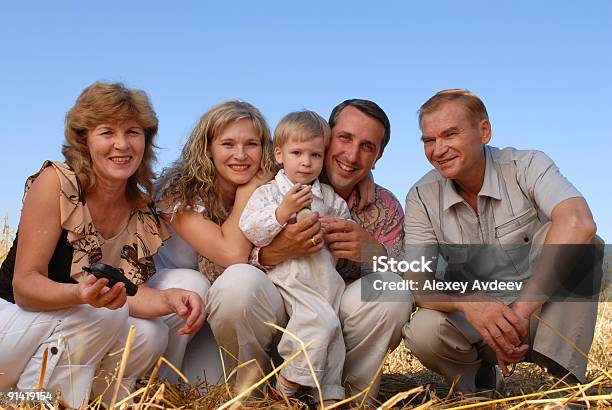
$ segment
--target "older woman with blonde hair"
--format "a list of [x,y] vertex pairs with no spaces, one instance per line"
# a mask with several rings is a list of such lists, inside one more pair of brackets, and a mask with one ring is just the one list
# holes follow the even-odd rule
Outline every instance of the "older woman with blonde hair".
[[[170,287],[162,290],[147,287],[145,283],[155,272],[152,257],[168,235],[151,206],[152,163],[155,159],[154,140],[158,127],[158,119],[145,92],[126,88],[121,84],[95,83],[84,90],[66,117],[64,153],[65,162],[45,162],[40,171],[27,180],[22,213],[17,237],[0,271],[0,390],[14,387],[23,390],[44,386],[49,392],[60,388],[63,399],[72,407],[78,407],[88,399],[96,370],[100,369],[110,380],[120,356],[107,354],[123,348],[129,324],[137,324],[137,335],[125,372],[123,396],[132,387],[137,377],[144,373],[165,349],[168,332],[194,333],[204,321],[200,294]],[[109,280],[88,275],[85,270],[95,261],[117,267],[139,289],[134,296],[127,296],[124,284],[120,282],[109,288]],[[108,384],[102,374],[95,384],[96,394],[104,391]]]
[[[262,114],[251,104],[241,101],[227,101],[213,107],[201,116],[184,147],[181,155],[162,175],[156,184],[156,202],[158,210],[169,225],[172,237],[155,256],[155,263],[160,272],[157,283],[191,288],[198,278],[205,280],[208,289],[229,265],[246,264],[252,247],[239,228],[238,223],[245,205],[256,188],[272,178],[275,166],[272,157],[271,140],[269,128]],[[177,366],[181,366],[187,342],[190,337],[186,336],[175,344],[174,351],[169,356]],[[199,363],[206,359],[202,353],[202,346],[192,343],[189,350],[196,353],[189,356]],[[191,360],[184,365],[192,367],[193,372],[188,372],[189,376],[202,375],[202,369]],[[212,306],[206,298],[207,308]],[[206,336],[198,341],[206,342]],[[215,348],[214,357],[219,357]],[[208,380],[212,375],[207,371]]]

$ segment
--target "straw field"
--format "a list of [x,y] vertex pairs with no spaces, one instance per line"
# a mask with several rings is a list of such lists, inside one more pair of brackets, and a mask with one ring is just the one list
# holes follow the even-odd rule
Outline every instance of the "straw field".
[[[570,386],[563,381],[554,379],[537,365],[524,363],[518,365],[513,375],[506,380],[506,390],[503,394],[495,392],[492,398],[455,395],[441,377],[425,369],[403,344],[390,354],[384,364],[379,370],[383,373],[380,393],[375,406],[384,409],[446,409],[491,408],[505,409],[550,408],[612,408],[612,302],[612,255],[608,255],[603,267],[606,273],[593,345],[588,357],[587,384]],[[172,366],[162,357],[148,379],[142,380],[131,400],[139,407],[156,409],[165,408],[207,409],[218,408],[241,409],[308,409],[304,403],[270,394],[270,383],[274,377],[274,372],[264,375],[257,385],[249,386],[238,393],[227,384],[210,384],[206,382],[194,381],[172,385],[154,379],[160,366]],[[14,235],[4,218],[0,242],[0,262],[5,258]],[[356,397],[342,404],[342,408],[366,408],[358,391]],[[102,409],[103,405],[96,399],[89,404],[90,409]],[[25,404],[18,407],[43,409],[50,408],[42,403],[35,406]],[[126,406],[127,400],[114,403],[119,408]],[[61,406],[61,402],[55,401],[55,407]],[[124,356],[129,355],[129,349],[125,349]],[[132,344],[128,337],[127,347]],[[341,408],[335,405],[327,408]]]

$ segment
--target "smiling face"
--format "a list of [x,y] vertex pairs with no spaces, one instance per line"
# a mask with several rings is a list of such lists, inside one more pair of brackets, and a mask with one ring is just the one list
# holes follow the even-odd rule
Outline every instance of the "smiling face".
[[457,180],[460,184],[465,183],[472,184],[479,182],[471,180],[477,176],[484,175],[485,162],[483,150],[483,145],[489,142],[491,135],[491,129],[489,121],[485,119],[477,120],[470,118],[466,109],[456,102],[447,102],[434,112],[423,115],[421,122],[422,138],[426,156],[429,161],[440,174],[446,178]]
[[282,164],[286,175],[292,183],[310,184],[314,182],[320,174],[323,166],[325,149],[324,140],[323,136],[318,136],[306,141],[301,142],[289,140],[281,147],[276,147],[274,151],[275,158],[278,163]]
[[250,119],[241,119],[226,126],[223,130],[211,143],[209,148],[209,152],[215,167],[215,171],[222,191],[227,192],[235,192],[237,186],[247,183],[255,176],[259,169],[262,156],[262,145],[261,138],[256,131]]
[[86,140],[91,160],[92,169],[98,181],[107,183],[126,182],[138,169],[142,160],[145,148],[145,131],[135,120],[129,120],[124,122],[100,124],[88,132]]
[[353,106],[348,106],[339,113],[335,124],[332,130],[330,145],[326,153],[325,162],[326,171],[329,181],[337,193],[346,199],[357,185],[373,168],[379,157],[385,130],[383,125],[377,120],[365,114]]

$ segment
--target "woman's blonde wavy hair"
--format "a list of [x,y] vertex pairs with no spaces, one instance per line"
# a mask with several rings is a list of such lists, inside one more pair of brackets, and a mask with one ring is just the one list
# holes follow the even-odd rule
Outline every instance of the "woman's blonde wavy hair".
[[[228,125],[237,121],[245,119],[250,120],[262,143],[262,156],[259,169],[270,172],[275,169],[272,153],[271,138],[269,128],[263,116],[257,108],[247,102],[233,100],[218,104],[202,115],[183,148],[181,155],[169,168],[165,169],[155,185],[155,196],[158,203],[165,204],[170,204],[173,211],[179,212],[197,205],[201,202],[205,209],[204,215],[215,223],[221,224],[225,219],[228,211],[223,206],[214,164],[211,158],[207,155],[208,149],[215,138],[219,136]],[[179,204],[178,209],[173,209],[174,204]],[[167,206],[161,205],[161,209],[166,210]]]
[[154,172],[152,166],[156,159],[154,140],[158,130],[158,118],[146,93],[140,90],[130,89],[120,83],[108,83],[96,82],[83,90],[73,107],[68,111],[65,121],[65,142],[61,148],[66,162],[77,175],[82,191],[86,193],[94,189],[96,185],[96,176],[92,169],[91,158],[87,143],[87,134],[101,124],[123,122],[134,119],[144,130],[145,140],[145,148],[141,164],[135,173],[127,181],[126,194],[128,199],[140,205],[151,202],[152,198]]

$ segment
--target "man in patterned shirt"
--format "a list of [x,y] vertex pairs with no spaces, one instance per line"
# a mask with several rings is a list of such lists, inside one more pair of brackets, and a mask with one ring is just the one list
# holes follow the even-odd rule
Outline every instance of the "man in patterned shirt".
[[[355,222],[333,218],[320,218],[314,214],[294,224],[290,224],[267,246],[254,255],[252,262],[263,269],[293,257],[297,257],[317,252],[327,245],[335,256],[353,262],[342,270],[347,286],[341,300],[339,313],[346,349],[346,356],[343,378],[350,393],[365,389],[374,377],[388,350],[396,347],[401,339],[401,330],[413,310],[414,302],[409,292],[401,302],[362,301],[359,266],[363,246],[377,254],[399,257],[403,242],[403,227],[404,213],[398,200],[385,188],[375,185],[373,203],[363,205],[357,185],[366,179],[383,152],[390,138],[389,120],[383,110],[376,104],[367,100],[354,99],[345,101],[333,109],[329,122],[333,132],[330,145],[326,152],[325,165],[327,181],[347,202]],[[230,267],[215,281],[208,294],[210,310],[208,320],[218,343],[243,362],[255,358],[263,368],[267,368],[277,332],[263,323],[267,321],[283,324],[287,319],[279,293],[264,273],[253,266],[235,265]],[[244,369],[238,375],[237,385],[242,385],[255,376]],[[379,377],[368,392],[369,398],[376,398],[379,386]]]

